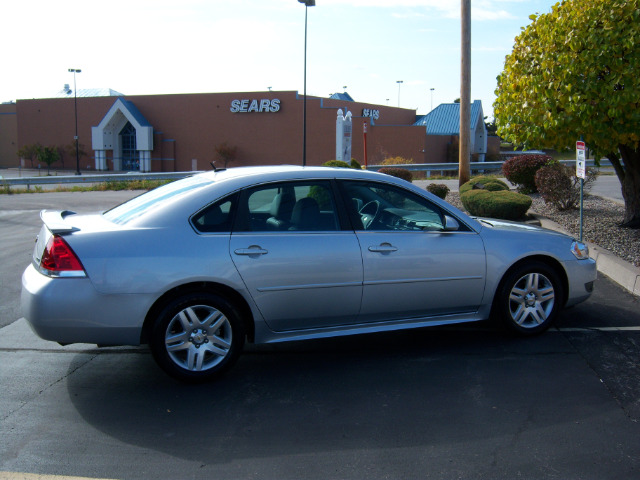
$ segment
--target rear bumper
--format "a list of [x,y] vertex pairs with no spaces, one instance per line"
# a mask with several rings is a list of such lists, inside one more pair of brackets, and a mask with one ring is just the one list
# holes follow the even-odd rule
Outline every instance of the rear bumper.
[[35,333],[41,338],[63,344],[76,343],[86,343],[102,345],[139,345],[143,321],[152,301],[148,295],[104,295],[96,291],[89,278],[50,278],[39,273],[33,266],[29,265],[22,275],[21,311]]

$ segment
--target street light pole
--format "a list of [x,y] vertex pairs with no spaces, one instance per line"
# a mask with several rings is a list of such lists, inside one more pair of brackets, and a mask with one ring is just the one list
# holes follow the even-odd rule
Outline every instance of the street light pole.
[[435,89],[436,88],[430,88],[431,94],[431,107],[430,111],[434,110],[433,109],[433,93]]
[[398,107],[400,107],[400,87],[403,82],[403,80],[400,80],[395,82],[398,84]]
[[305,166],[306,164],[306,134],[307,112],[307,25],[308,7],[315,6],[315,0],[297,0],[305,5],[305,29],[304,52],[304,89],[303,96],[304,94],[303,105],[303,152],[302,165]]
[[75,135],[74,140],[75,138],[76,160],[76,175],[81,175],[79,164],[79,152],[78,129],[77,104],[76,78],[76,73],[81,73],[81,69],[71,69],[71,67],[68,71],[73,73],[74,79],[74,102],[75,124]]

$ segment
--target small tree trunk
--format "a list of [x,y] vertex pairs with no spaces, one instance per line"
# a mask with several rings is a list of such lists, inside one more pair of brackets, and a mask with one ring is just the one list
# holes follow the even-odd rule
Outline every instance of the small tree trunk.
[[615,170],[621,183],[622,196],[625,202],[625,215],[623,221],[622,226],[629,228],[640,228],[640,150],[622,146],[620,151],[624,164],[624,168],[620,165],[614,165]]

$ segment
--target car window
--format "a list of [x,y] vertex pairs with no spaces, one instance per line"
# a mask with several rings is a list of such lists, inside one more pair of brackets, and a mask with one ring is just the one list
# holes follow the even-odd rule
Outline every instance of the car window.
[[357,230],[407,231],[444,231],[444,212],[436,205],[432,203],[427,199],[407,190],[387,184],[370,182],[344,181],[344,185],[354,224]]
[[167,202],[172,201],[181,196],[194,190],[211,184],[211,180],[200,176],[194,176],[173,182],[150,191],[136,197],[103,213],[105,218],[117,224],[125,224],[163,206]]
[[218,201],[193,216],[191,222],[195,229],[202,233],[216,233],[231,232],[232,226],[234,206],[238,195],[237,194]]
[[311,181],[309,182],[287,182],[251,188],[244,192],[240,200],[235,231],[337,231],[340,227],[330,181]]

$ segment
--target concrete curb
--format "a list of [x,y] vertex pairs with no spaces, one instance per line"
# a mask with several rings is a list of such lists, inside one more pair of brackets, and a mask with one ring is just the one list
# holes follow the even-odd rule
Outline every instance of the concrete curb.
[[[632,264],[621,259],[611,252],[593,243],[585,242],[589,248],[591,258],[596,259],[598,271],[610,278],[635,296],[640,296],[640,268],[636,267]],[[562,226],[541,215],[537,215],[542,227],[570,235]]]

